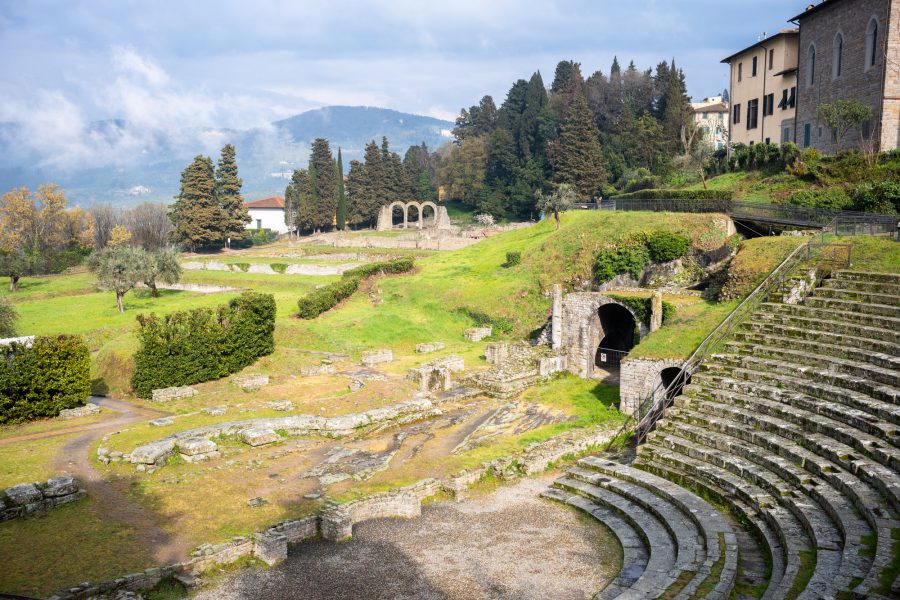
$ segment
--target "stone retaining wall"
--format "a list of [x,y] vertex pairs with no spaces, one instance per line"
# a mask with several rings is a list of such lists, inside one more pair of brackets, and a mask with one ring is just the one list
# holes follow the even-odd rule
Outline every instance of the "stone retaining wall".
[[96,404],[88,402],[83,406],[74,408],[61,410],[58,417],[65,420],[83,417],[100,413],[100,407]]
[[152,391],[152,401],[163,403],[175,400],[192,397],[198,394],[197,390],[189,386],[181,386],[179,387],[172,387],[156,389]]
[[78,500],[86,496],[86,492],[79,482],[72,477],[64,476],[50,478],[45,483],[25,483],[16,485],[6,489],[0,494],[0,521],[4,521],[46,512],[58,506]]
[[665,369],[671,367],[679,367],[684,363],[684,359],[643,359],[627,358],[621,362],[620,371],[620,411],[629,415],[633,414],[638,408],[640,404],[653,390],[661,381],[660,373]]

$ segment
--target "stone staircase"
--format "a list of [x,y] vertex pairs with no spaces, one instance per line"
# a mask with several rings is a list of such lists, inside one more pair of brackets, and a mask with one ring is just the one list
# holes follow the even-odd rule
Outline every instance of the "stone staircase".
[[[545,494],[586,511],[610,528],[624,548],[623,571],[597,598],[900,598],[900,275],[838,271],[800,304],[763,303],[702,366],[627,466],[593,456],[581,460]],[[755,579],[764,585],[738,585],[742,579]],[[750,557],[763,555],[764,567]]]

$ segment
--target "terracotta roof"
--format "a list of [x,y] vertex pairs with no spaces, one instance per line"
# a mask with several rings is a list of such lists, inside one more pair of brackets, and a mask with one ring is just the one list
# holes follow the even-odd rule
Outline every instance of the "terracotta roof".
[[245,201],[244,204],[247,208],[275,208],[284,209],[284,198],[276,196],[252,201]]
[[696,107],[692,108],[695,113],[711,112],[715,113],[718,112],[722,112],[726,113],[729,112],[729,106],[723,103],[718,103]]

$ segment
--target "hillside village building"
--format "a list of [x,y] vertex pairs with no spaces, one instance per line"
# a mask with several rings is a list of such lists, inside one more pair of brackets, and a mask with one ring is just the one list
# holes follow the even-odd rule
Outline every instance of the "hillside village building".
[[840,149],[861,148],[884,151],[897,148],[900,135],[900,0],[825,0],[792,19],[799,26],[798,99],[795,134],[800,148],[813,147],[830,154],[835,151],[831,130],[817,120],[819,105],[853,97],[872,109],[872,118],[860,127],[852,127],[842,140]]
[[729,109],[728,103],[723,101],[722,95],[705,98],[702,102],[692,103],[693,120],[699,129],[700,141],[715,150],[725,149],[728,141]]
[[279,234],[288,233],[288,228],[284,220],[285,206],[283,197],[272,197],[253,201],[245,202],[244,205],[247,208],[251,218],[251,222],[245,227],[248,229],[268,229]]
[[797,99],[798,31],[790,28],[770,37],[765,37],[754,44],[726,58],[722,62],[730,65],[730,93],[731,107],[728,129],[731,144],[778,143],[793,140]]

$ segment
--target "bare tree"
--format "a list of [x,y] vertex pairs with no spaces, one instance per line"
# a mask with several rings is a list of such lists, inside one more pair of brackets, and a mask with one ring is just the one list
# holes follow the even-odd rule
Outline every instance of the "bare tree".
[[169,236],[173,226],[168,214],[168,209],[165,204],[146,202],[138,205],[125,213],[125,222],[132,235],[132,244],[139,246],[150,252],[158,251],[167,247],[169,242]]
[[122,212],[119,208],[107,203],[94,204],[89,210],[94,222],[94,237],[93,242],[96,249],[102,249],[107,246],[111,238],[113,229],[118,225],[123,224],[123,217]]

